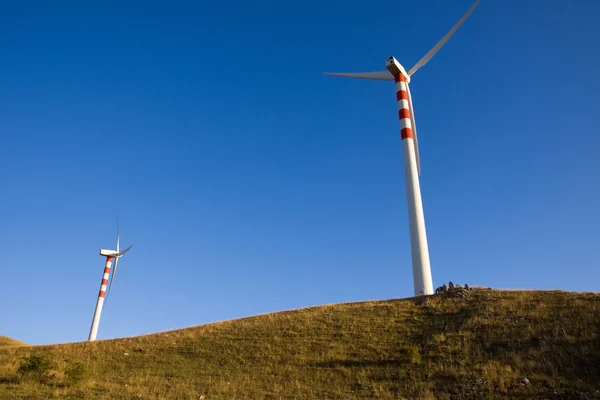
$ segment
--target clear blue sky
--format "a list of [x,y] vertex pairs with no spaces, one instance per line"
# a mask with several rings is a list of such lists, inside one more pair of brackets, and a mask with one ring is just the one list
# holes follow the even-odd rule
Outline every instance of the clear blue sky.
[[[135,246],[123,257],[100,326],[99,339],[131,336],[286,309],[339,302],[410,297],[413,291],[403,166],[393,83],[352,80],[322,76],[323,71],[381,71],[388,56],[394,55],[408,68],[433,46],[471,5],[471,0],[373,1],[278,1],[217,2],[112,1],[102,2],[3,2],[0,8],[0,249],[2,253],[0,293],[0,333],[34,344],[86,341],[105,262],[97,250],[114,246],[115,212],[120,215],[122,244]],[[600,141],[598,122],[600,3],[593,0],[483,1],[473,15],[432,61],[413,76],[412,84],[422,157],[422,190],[435,288],[448,281],[493,287],[599,291]]]

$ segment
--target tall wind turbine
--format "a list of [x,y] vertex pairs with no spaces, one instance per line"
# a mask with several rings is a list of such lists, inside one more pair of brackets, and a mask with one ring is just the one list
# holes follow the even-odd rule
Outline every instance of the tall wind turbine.
[[400,126],[406,182],[413,272],[414,292],[415,296],[433,294],[433,288],[428,248],[419,180],[420,172],[420,161],[414,111],[409,84],[411,76],[431,59],[458,29],[470,15],[479,3],[477,0],[465,14],[443,38],[408,71],[392,56],[387,59],[385,64],[388,71],[356,73],[324,73],[328,75],[373,80],[395,81],[397,102],[399,113]]
[[[116,271],[118,259],[131,249],[132,245],[120,252],[119,223],[117,216],[117,231],[116,250],[112,250],[100,249],[100,255],[106,257],[106,261],[97,302],[88,340],[91,342],[96,340],[97,332],[104,303],[107,299],[110,292]],[[112,274],[110,277],[110,285],[108,282],[113,258],[114,260],[114,266]],[[107,289],[107,284],[108,286],[108,292]]]

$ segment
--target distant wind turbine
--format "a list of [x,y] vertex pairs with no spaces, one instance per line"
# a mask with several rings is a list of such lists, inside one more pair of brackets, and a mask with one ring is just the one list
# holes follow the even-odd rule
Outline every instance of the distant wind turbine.
[[395,81],[397,102],[398,107],[406,182],[413,272],[414,292],[415,296],[433,294],[433,288],[428,247],[426,233],[419,179],[420,173],[420,160],[414,111],[409,84],[411,76],[431,59],[459,28],[470,15],[479,3],[477,0],[465,14],[441,40],[407,72],[401,64],[392,56],[386,60],[387,71],[356,73],[325,73],[326,75],[373,80]]
[[[120,252],[119,223],[117,216],[117,231],[116,250],[112,250],[100,249],[100,255],[106,257],[106,261],[96,306],[92,324],[89,335],[88,341],[95,341],[97,334],[101,315],[104,303],[107,299],[110,292],[116,271],[118,259],[131,249],[132,245]],[[108,282],[113,258],[114,260],[114,266],[112,274],[110,277],[110,285]],[[108,286],[108,292],[107,289],[107,284]]]

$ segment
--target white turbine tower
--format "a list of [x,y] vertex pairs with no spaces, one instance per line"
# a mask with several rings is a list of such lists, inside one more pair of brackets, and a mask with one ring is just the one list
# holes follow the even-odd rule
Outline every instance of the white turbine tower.
[[459,28],[479,4],[478,0],[443,38],[407,72],[401,64],[393,57],[389,57],[386,61],[387,71],[358,73],[324,73],[328,75],[362,79],[395,81],[400,125],[407,191],[407,199],[409,219],[414,288],[415,296],[433,294],[433,288],[429,256],[419,180],[420,172],[420,161],[414,111],[409,85],[410,77],[430,60]]
[[[90,331],[88,341],[95,341],[97,334],[101,315],[104,303],[107,299],[113,282],[117,267],[118,259],[131,249],[132,245],[120,252],[119,224],[117,216],[117,231],[116,250],[112,250],[100,249],[100,255],[106,257],[106,261],[101,284],[91,328]],[[108,282],[113,258],[114,260],[114,266],[112,274],[110,277],[110,285]],[[107,284],[108,286],[108,292],[107,289]]]

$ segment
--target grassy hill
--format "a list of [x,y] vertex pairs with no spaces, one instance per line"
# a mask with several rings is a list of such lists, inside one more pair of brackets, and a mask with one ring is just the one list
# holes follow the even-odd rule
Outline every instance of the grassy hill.
[[26,345],[26,344],[8,337],[0,335],[0,347],[17,346],[22,346]]
[[109,399],[458,399],[512,398],[533,399],[574,398],[600,398],[600,311],[600,294],[547,291],[502,291],[475,288],[464,298],[438,294],[425,300],[409,299],[340,304],[276,313],[134,338],[49,346],[13,347],[0,349],[0,399],[96,398]]

